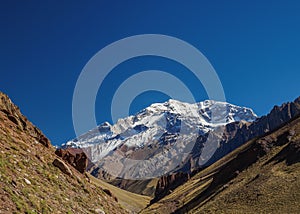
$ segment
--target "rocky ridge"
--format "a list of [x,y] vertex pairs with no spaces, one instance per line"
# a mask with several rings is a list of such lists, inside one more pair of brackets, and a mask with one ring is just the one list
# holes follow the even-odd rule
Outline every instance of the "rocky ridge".
[[50,142],[42,132],[36,127],[23,115],[21,113],[18,107],[13,103],[12,102],[7,95],[1,92],[0,93],[0,110],[9,120],[15,124],[20,131],[24,132],[32,137],[47,148],[51,147],[51,143]]

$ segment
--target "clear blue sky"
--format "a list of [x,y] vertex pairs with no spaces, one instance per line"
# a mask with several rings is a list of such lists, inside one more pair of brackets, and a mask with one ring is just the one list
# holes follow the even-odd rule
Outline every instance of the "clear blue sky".
[[[1,1],[0,12],[0,24],[1,28],[0,41],[0,73],[0,90],[8,94],[21,109],[23,113],[51,139],[53,144],[58,144],[75,137],[72,122],[72,97],[77,78],[85,64],[94,54],[107,45],[115,41],[132,35],[149,33],[170,35],[186,41],[198,48],[210,61],[217,72],[225,90],[227,101],[238,105],[251,107],[258,115],[266,114],[273,105],[292,100],[300,95],[299,85],[300,75],[300,1],[244,1],[240,0],[222,1],[203,1],[199,0],[191,1],[93,1],[77,3],[70,1]],[[207,99],[205,91],[187,75],[180,76],[181,66],[169,60],[152,57],[132,59],[118,66],[107,79],[103,86],[107,93],[97,96],[97,122],[110,121],[110,102],[116,86],[126,79],[124,72],[130,75],[142,70],[159,69],[167,71],[190,83],[191,89],[203,91],[196,95],[197,101]],[[156,92],[139,95],[132,104],[131,114],[152,103],[166,100],[168,97]]]

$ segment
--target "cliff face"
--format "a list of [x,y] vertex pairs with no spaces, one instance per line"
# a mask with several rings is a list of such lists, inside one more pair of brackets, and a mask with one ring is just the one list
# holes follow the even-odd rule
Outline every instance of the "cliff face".
[[66,149],[59,149],[55,151],[55,154],[62,158],[63,160],[67,162],[71,165],[81,173],[83,173],[86,171],[88,164],[88,158],[84,151],[80,149],[68,148]]
[[160,199],[169,194],[177,187],[182,184],[186,182],[190,179],[190,173],[178,172],[177,173],[173,173],[173,174],[160,177],[160,178],[157,183],[155,192],[155,196],[151,202],[150,201],[151,204],[156,202]]
[[211,159],[207,164],[208,165],[213,163],[227,154],[240,146],[244,143],[249,140],[263,135],[280,127],[299,115],[300,115],[300,96],[293,102],[285,103],[279,107],[280,106],[275,106],[267,116],[263,116],[252,123],[234,123],[226,125],[226,128],[223,136],[224,140],[221,143],[219,148]]

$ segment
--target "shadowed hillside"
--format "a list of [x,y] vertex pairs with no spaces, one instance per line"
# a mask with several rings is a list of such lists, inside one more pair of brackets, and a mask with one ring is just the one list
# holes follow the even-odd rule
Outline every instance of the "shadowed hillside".
[[273,132],[269,133],[264,136],[250,141],[215,163],[197,174],[187,182],[176,189],[169,195],[145,209],[142,213],[248,213],[298,213],[300,209],[300,122],[300,118],[297,117],[282,127]]

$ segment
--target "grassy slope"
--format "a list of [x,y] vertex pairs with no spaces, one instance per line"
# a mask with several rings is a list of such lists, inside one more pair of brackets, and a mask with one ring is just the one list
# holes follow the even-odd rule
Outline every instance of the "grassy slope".
[[[237,156],[245,151],[249,150],[256,140],[252,140],[231,153],[196,175],[189,181],[176,189],[172,193],[146,209],[141,213],[168,213],[176,211],[180,213],[187,212],[183,209],[178,209],[190,205],[189,209],[189,213],[279,213],[299,213],[300,207],[300,162],[288,166],[285,162],[276,163],[270,160],[283,149],[287,145],[277,146],[273,147],[269,153],[261,158],[252,165],[241,172],[237,172],[237,177],[227,182],[222,186],[218,186],[211,191],[212,194],[204,195],[211,186],[221,169],[228,163],[234,163]],[[294,129],[296,133],[291,140],[300,140],[300,117],[294,121],[273,133],[268,136],[274,138],[286,131]]]
[[119,203],[125,208],[128,210],[135,212],[139,212],[142,209],[146,207],[149,203],[151,199],[150,197],[146,196],[139,195],[119,188],[100,180],[90,176],[91,180],[103,188],[106,189],[110,190],[117,198]]
[[[157,183],[159,179],[158,178],[154,178],[147,180],[128,180],[118,179],[118,178],[108,182],[114,185],[115,186],[123,186],[122,188],[128,191],[141,195],[146,195],[150,197],[154,197],[154,195]],[[124,182],[126,183],[124,186]]]
[[106,213],[125,213],[121,206],[105,193],[96,185],[89,182],[84,175],[78,173],[73,169],[73,176],[68,176],[64,174],[57,168],[51,164],[56,157],[54,153],[54,148],[47,148],[39,143],[27,133],[23,132],[16,124],[9,120],[5,114],[0,111],[0,213],[95,213],[103,211]]
[[[230,213],[234,212],[237,213],[299,213],[300,209],[300,162],[289,165],[284,161],[278,162],[271,159],[288,145],[281,145],[283,146],[274,147],[269,153],[247,169],[240,173],[236,178],[231,181],[229,185],[214,198],[201,206],[197,206],[189,212],[194,213],[213,213],[217,212]],[[300,118],[291,125],[289,125],[277,132],[281,132],[285,130],[295,129],[296,135],[292,137],[292,141],[300,141]],[[275,136],[279,133],[271,134],[271,138]]]

